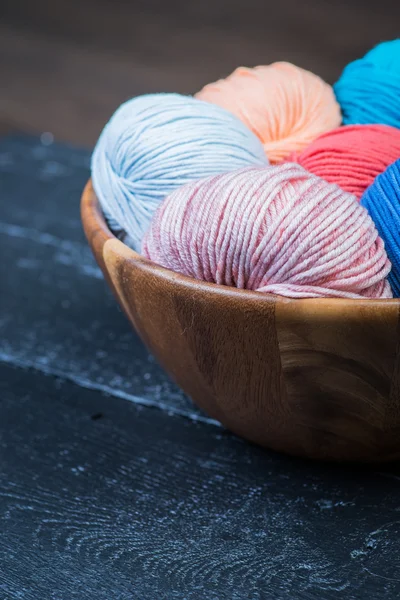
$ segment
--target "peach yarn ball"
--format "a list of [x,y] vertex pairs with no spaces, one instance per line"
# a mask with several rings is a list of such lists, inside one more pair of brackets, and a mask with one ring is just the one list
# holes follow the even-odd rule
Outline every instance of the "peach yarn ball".
[[271,163],[280,163],[293,152],[299,152],[320,135],[339,126],[341,122],[340,108],[336,100],[332,87],[315,74],[286,62],[277,62],[267,66],[260,66],[253,68],[239,67],[228,77],[207,85],[195,95],[198,99],[219,105],[236,115],[258,136]]

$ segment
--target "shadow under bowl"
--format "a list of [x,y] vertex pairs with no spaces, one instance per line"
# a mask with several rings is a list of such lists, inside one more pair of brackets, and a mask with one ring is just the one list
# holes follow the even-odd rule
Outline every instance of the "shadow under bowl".
[[400,300],[291,299],[197,281],[154,264],[119,241],[108,228],[90,180],[83,191],[81,207],[84,230],[97,262],[126,315],[144,342],[169,374],[200,408],[235,433],[257,444],[294,455],[325,460],[375,462],[400,459]]

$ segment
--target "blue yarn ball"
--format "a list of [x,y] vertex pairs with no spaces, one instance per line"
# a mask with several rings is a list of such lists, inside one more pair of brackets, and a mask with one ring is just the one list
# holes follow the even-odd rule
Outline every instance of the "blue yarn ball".
[[152,94],[133,98],[119,107],[102,132],[93,153],[91,166],[93,186],[111,230],[126,243],[136,250],[140,250],[141,240],[159,203],[177,188],[191,181],[249,166],[269,164],[262,143],[238,118],[219,106],[179,94]]
[[344,124],[384,124],[400,128],[400,39],[381,43],[370,51],[362,58],[355,61],[346,66],[340,78],[334,86],[335,93],[342,110]]
[[395,297],[400,297],[400,159],[388,166],[384,172],[377,176],[372,185],[367,188],[361,199],[361,203],[368,211],[373,220],[380,235],[384,242],[387,253],[392,265],[392,269],[388,277],[388,279]]

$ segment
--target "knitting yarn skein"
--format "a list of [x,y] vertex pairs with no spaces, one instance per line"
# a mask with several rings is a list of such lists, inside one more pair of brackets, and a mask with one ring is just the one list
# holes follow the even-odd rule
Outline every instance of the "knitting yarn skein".
[[395,297],[400,297],[400,160],[397,160],[375,179],[374,183],[368,188],[362,197],[361,201],[361,205],[367,209],[373,220],[384,242],[387,253],[392,264],[392,270],[389,275],[388,279]]
[[359,199],[378,174],[385,170],[387,166],[400,157],[400,130],[392,127],[381,125],[361,125],[359,126],[344,126],[325,134],[316,140],[299,155],[293,155],[292,159],[300,164],[306,169],[330,182],[338,184],[342,189],[356,195]]
[[312,73],[286,62],[278,62],[267,66],[261,66],[251,69],[242,67],[237,69],[227,78],[205,86],[201,91],[196,94],[197,98],[220,105],[239,117],[259,138],[271,163],[280,163],[293,152],[299,152],[321,134],[340,125],[341,121],[340,109],[335,99],[332,87]]
[[389,298],[392,294],[386,278],[391,267],[382,241],[367,211],[359,205],[355,197],[311,174],[298,165],[288,163],[283,165],[241,170],[190,183],[174,192],[166,198],[157,211],[143,241],[142,251],[147,257],[165,267],[195,278],[224,285],[293,297]]
[[268,165],[262,145],[255,135],[236,117],[222,108],[193,98],[175,94],[152,94],[135,98],[122,105],[115,113],[102,132],[94,150],[91,164],[93,185],[110,228],[124,241],[135,249],[139,250],[142,237],[149,225],[152,216],[159,203],[170,193],[187,182],[224,172],[253,165]]
[[343,113],[343,123],[348,124],[367,124],[380,123],[400,128],[400,39],[381,43],[370,51],[362,58],[347,65],[338,81],[333,87]]

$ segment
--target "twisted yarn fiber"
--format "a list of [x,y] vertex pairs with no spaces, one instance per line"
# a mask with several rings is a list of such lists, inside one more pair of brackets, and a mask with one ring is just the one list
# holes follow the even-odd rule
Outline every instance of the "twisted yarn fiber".
[[280,166],[239,170],[188,184],[169,195],[158,209],[143,240],[142,251],[147,257],[163,266],[192,277],[210,282],[291,297],[392,297],[390,287],[385,278],[391,268],[383,244],[367,211],[361,207],[353,196],[307,172],[299,165],[288,163]]
[[237,118],[221,107],[177,94],[152,94],[135,98],[122,105],[115,113],[104,129],[95,147],[91,164],[93,185],[110,228],[124,241],[135,249],[139,249],[142,237],[148,227],[154,211],[167,194],[186,183],[196,179],[252,165],[268,165],[262,145],[255,135]]
[[291,158],[300,164],[306,169],[330,182],[338,184],[342,189],[356,195],[359,199],[378,174],[383,172],[387,166],[400,157],[400,130],[385,125],[362,125],[358,126],[345,126],[324,134],[298,155]]
[[347,65],[338,81],[333,87],[343,113],[343,123],[348,124],[357,124],[380,123],[400,128],[400,39],[381,43],[361,58]]
[[340,109],[335,99],[332,87],[310,72],[285,62],[278,62],[267,66],[261,66],[251,69],[242,67],[237,69],[227,78],[205,86],[201,91],[196,94],[197,98],[220,105],[239,117],[259,138],[271,163],[280,163],[293,152],[299,152],[321,134],[340,125],[341,121]]
[[361,205],[366,208],[374,221],[380,235],[384,241],[386,250],[392,265],[392,270],[389,275],[388,279],[395,297],[400,297],[400,159],[387,168],[385,172],[379,175],[371,186],[366,191],[361,200]]

